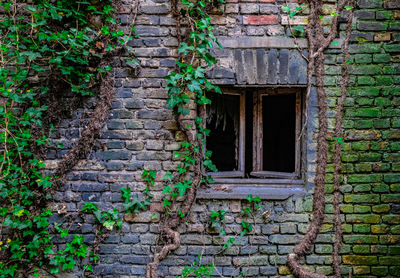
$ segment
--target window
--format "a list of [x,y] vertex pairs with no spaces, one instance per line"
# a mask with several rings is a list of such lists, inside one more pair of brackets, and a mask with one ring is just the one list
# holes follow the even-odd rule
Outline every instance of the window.
[[208,95],[212,102],[207,108],[207,127],[211,132],[207,140],[207,148],[212,151],[212,159],[219,172],[210,174],[217,178],[273,178],[292,179],[300,177],[300,157],[301,151],[300,136],[302,117],[302,95],[300,90],[294,89],[268,89],[262,90],[257,89],[253,90],[224,90],[223,94],[213,94]]

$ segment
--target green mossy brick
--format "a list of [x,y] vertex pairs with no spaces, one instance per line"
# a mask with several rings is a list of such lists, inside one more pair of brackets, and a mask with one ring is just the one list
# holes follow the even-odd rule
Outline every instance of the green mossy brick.
[[391,11],[377,11],[376,14],[376,18],[382,20],[388,20],[393,18],[393,12]]
[[384,193],[389,192],[389,186],[385,184],[374,184],[372,188],[372,192],[377,193]]
[[385,117],[399,117],[400,115],[400,109],[382,109],[382,116]]
[[373,104],[374,100],[370,98],[360,98],[356,99],[357,104],[361,106],[371,106]]
[[375,54],[374,53],[373,58],[374,63],[387,63],[391,61],[391,55],[389,54]]
[[389,246],[389,249],[388,254],[391,255],[400,255],[400,246]]
[[342,161],[345,162],[354,162],[358,161],[358,155],[354,154],[344,154],[342,157]]
[[382,95],[385,96],[396,96],[400,95],[400,88],[399,86],[395,86],[393,87],[386,87],[382,88]]
[[369,184],[360,184],[355,186],[354,187],[354,193],[369,192],[371,189],[371,185]]
[[341,212],[344,213],[352,213],[353,211],[353,205],[347,204],[345,204],[341,206]]
[[392,105],[392,103],[390,99],[391,98],[383,97],[377,97],[379,98],[375,98],[374,103],[377,106],[388,106]]
[[382,157],[383,156],[379,153],[374,153],[370,152],[368,153],[361,153],[359,156],[360,163],[361,162],[377,162],[381,161]]
[[393,192],[400,192],[400,184],[391,184],[390,186],[390,190]]
[[355,172],[359,173],[360,172],[371,172],[372,170],[372,166],[373,165],[364,163],[360,164],[360,163],[355,165]]
[[400,119],[392,119],[391,123],[393,128],[399,128],[400,126]]
[[[383,215],[382,218],[383,223],[394,224],[400,224],[400,215],[391,214],[389,215]],[[400,198],[400,195],[399,196]]]
[[358,88],[350,89],[348,94],[354,97],[374,97],[379,96],[379,88],[373,87],[360,87]]
[[318,244],[316,245],[315,246],[315,252],[318,254],[331,254],[333,250],[333,246],[331,245],[326,245]]
[[392,153],[390,154],[384,154],[384,161],[393,162],[395,162],[400,161],[400,153]]
[[344,197],[345,202],[348,203],[378,203],[379,201],[379,194],[346,194]]
[[375,118],[379,116],[380,110],[381,109],[375,108],[359,108],[358,110],[357,108],[354,114],[357,117],[370,117]]
[[[395,21],[393,22],[389,22],[388,30],[391,31],[400,31],[400,21]],[[394,52],[396,52],[395,50]]]
[[371,232],[374,234],[386,234],[390,229],[388,225],[384,224],[381,224],[377,225],[371,225]]
[[357,129],[371,129],[373,126],[373,121],[371,120],[356,120],[355,119],[354,124]]
[[352,255],[343,255],[343,262],[344,264],[359,265],[376,265],[378,264],[378,260],[377,256],[370,256]]
[[400,267],[398,266],[391,266],[390,265],[389,270],[390,275],[393,275],[393,277],[400,277]]
[[[387,131],[383,131],[382,134],[383,136],[382,137],[386,139],[400,139],[400,131],[398,130],[385,130]],[[400,113],[400,108],[399,111]]]
[[356,233],[369,233],[371,230],[370,225],[366,224],[354,224],[353,227],[353,231]]
[[384,174],[384,181],[389,183],[393,183],[400,182],[400,174]]
[[383,276],[387,275],[388,271],[388,267],[384,266],[372,266],[371,269],[371,274],[379,276]]
[[400,203],[400,194],[383,194],[381,197],[381,201],[385,203],[391,203],[389,202],[396,203]]
[[370,245],[354,245],[352,249],[354,253],[359,254],[363,254],[370,253]]
[[362,205],[355,205],[354,208],[354,213],[366,213],[371,212],[371,208],[370,206]]
[[400,52],[400,44],[384,44],[383,47],[386,52]]
[[397,69],[395,67],[391,66],[384,66],[382,70],[382,73],[386,75],[393,75],[397,73]]
[[[343,223],[342,228],[343,233],[349,233],[351,234],[353,230],[352,229],[352,225],[350,224],[344,224]],[[345,251],[344,253],[346,253]]]
[[370,142],[366,142],[363,141],[359,142],[352,142],[351,145],[351,149],[357,151],[365,151],[370,150],[371,144]]
[[394,79],[394,83],[396,84],[400,84],[400,76],[394,76],[393,79]]
[[370,272],[370,267],[368,266],[354,266],[353,269],[354,274],[358,275],[369,274]]
[[392,171],[399,172],[400,172],[400,163],[393,163],[392,166]]
[[379,257],[379,264],[381,265],[385,265],[394,266],[392,265],[400,266],[400,256],[385,256],[383,257]]
[[370,54],[356,54],[355,56],[354,54],[355,62],[355,63],[360,64],[364,64],[368,63],[368,64],[372,62],[372,55]]
[[366,86],[364,85],[375,85],[375,83],[376,83],[374,78],[370,76],[359,76],[357,79],[357,84],[362,86],[362,85]]
[[371,245],[371,253],[374,254],[386,254],[387,252],[387,246],[383,245]]
[[390,76],[376,76],[376,85],[379,86],[388,86],[394,84],[393,78]]
[[349,53],[354,54],[373,53],[380,53],[382,48],[382,43],[364,43],[362,44],[353,44],[349,46]]
[[400,235],[380,235],[379,238],[379,243],[382,244],[396,244],[400,243]]
[[390,128],[390,120],[388,119],[374,119],[373,122],[373,127],[379,129]]
[[378,142],[372,142],[371,145],[371,150],[376,151],[385,150],[389,150],[389,142],[385,141],[380,141]]
[[390,143],[390,149],[393,151],[400,151],[400,142],[394,142]]
[[[376,75],[381,74],[382,70],[382,69],[380,66],[376,65],[353,65],[350,70],[351,73],[355,75]],[[337,74],[339,74],[338,72]]]
[[400,225],[394,225],[396,226],[392,226],[391,229],[391,233],[394,234],[400,234]]
[[376,213],[385,213],[389,211],[390,209],[390,205],[386,204],[379,204],[381,205],[376,205],[372,206],[372,211]]
[[393,97],[392,102],[393,105],[396,106],[400,106],[400,97]]
[[348,182],[351,183],[360,183],[377,182],[382,181],[382,175],[380,174],[353,174],[348,176]]
[[346,215],[346,222],[349,223],[360,223],[371,224],[375,224],[379,223],[380,219],[380,215],[374,214],[348,214],[350,215]]
[[339,66],[325,66],[325,73],[328,75],[336,75],[336,76],[341,74],[341,67]]

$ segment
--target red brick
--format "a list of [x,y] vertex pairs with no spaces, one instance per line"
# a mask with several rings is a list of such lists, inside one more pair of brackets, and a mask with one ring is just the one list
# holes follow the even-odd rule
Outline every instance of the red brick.
[[243,23],[246,25],[267,25],[278,24],[278,19],[276,15],[263,15],[255,16],[257,15],[253,15],[249,16],[244,16],[243,19]]

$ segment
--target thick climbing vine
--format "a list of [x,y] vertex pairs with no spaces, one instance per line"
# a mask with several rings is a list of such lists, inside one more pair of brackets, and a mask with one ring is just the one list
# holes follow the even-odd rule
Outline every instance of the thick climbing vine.
[[342,0],[338,2],[337,12],[332,15],[333,19],[330,28],[330,33],[324,36],[324,27],[320,19],[322,12],[322,2],[318,0],[309,1],[310,9],[309,22],[305,28],[309,44],[308,47],[308,67],[307,69],[308,77],[307,100],[313,86],[312,79],[315,74],[315,82],[318,105],[318,118],[319,128],[317,140],[318,145],[317,154],[317,166],[313,199],[314,208],[313,211],[313,217],[308,227],[307,233],[295,247],[292,253],[288,255],[288,264],[294,274],[301,278],[323,278],[327,276],[314,272],[301,266],[298,260],[303,256],[310,253],[314,242],[319,232],[325,216],[325,179],[328,156],[327,140],[329,139],[328,132],[327,107],[327,100],[324,86],[325,68],[325,56],[324,51],[332,44],[338,33],[339,15],[345,10],[349,10],[347,22],[346,37],[344,44],[343,79],[341,85],[341,90],[342,94],[336,114],[335,136],[336,140],[335,144],[334,165],[334,196],[333,200],[334,208],[335,236],[333,258],[333,262],[335,277],[341,277],[340,258],[339,254],[341,242],[340,197],[341,144],[338,138],[342,139],[342,114],[346,93],[346,89],[349,81],[348,66],[348,46],[350,37],[352,18],[353,1]]
[[[181,142],[182,151],[175,153],[175,157],[181,157],[181,161],[176,170],[177,174],[173,177],[169,172],[162,178],[168,182],[163,191],[165,195],[163,206],[165,212],[164,217],[160,223],[160,233],[167,243],[154,256],[153,262],[148,265],[146,277],[151,278],[158,277],[157,269],[161,261],[172,251],[176,250],[180,245],[180,234],[175,230],[187,216],[195,200],[196,192],[200,185],[208,180],[204,167],[212,171],[217,171],[211,160],[211,152],[205,149],[205,139],[209,132],[205,127],[205,106],[211,102],[206,96],[206,92],[212,92],[221,93],[220,88],[208,81],[205,75],[206,69],[216,63],[215,58],[209,52],[214,43],[219,44],[212,31],[211,19],[207,12],[207,7],[214,3],[209,0],[202,0],[196,1],[182,0],[181,4],[176,2],[175,12],[178,17],[178,30],[181,25],[180,20],[184,17],[188,35],[187,41],[181,41],[178,51],[181,55],[177,65],[178,69],[167,76],[168,99],[167,104],[174,111],[179,128],[185,135],[187,141]],[[191,114],[190,108],[194,104],[196,108],[195,114]]]
[[[0,3],[0,124],[1,128],[0,183],[0,233],[3,237],[0,246],[0,277],[37,276],[42,270],[53,274],[62,269],[72,269],[82,259],[89,256],[89,247],[83,243],[83,236],[74,235],[72,241],[68,242],[63,250],[57,250],[52,242],[52,233],[56,233],[65,238],[69,232],[59,224],[50,224],[49,217],[53,214],[47,206],[51,198],[52,189],[67,172],[84,152],[78,147],[63,161],[53,177],[44,174],[43,155],[36,151],[49,144],[48,137],[52,122],[47,120],[55,115],[47,115],[64,103],[60,102],[52,103],[48,100],[58,100],[65,94],[93,96],[101,82],[100,94],[111,91],[109,73],[111,71],[110,58],[133,37],[119,30],[113,13],[118,4],[109,0],[93,1],[57,1],[37,0],[30,3],[14,0],[7,0]],[[96,105],[98,121],[90,121],[87,137],[95,138],[106,118],[112,97],[106,96]],[[116,219],[112,213],[100,216],[100,223],[106,216],[108,223]],[[91,270],[91,266],[86,264],[85,271]],[[95,208],[86,207],[87,211]],[[92,148],[86,144],[85,148]]]

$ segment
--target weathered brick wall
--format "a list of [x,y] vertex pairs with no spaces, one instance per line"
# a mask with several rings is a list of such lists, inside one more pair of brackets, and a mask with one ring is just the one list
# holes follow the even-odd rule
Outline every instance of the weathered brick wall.
[[[344,196],[342,210],[344,223],[343,274],[352,272],[354,277],[400,277],[400,131],[400,77],[400,34],[400,15],[398,1],[358,0],[350,51],[352,56],[351,86],[346,104],[344,125],[346,130],[343,159],[345,172],[342,189]],[[174,68],[177,51],[175,20],[170,12],[170,2],[166,0],[141,1],[135,27],[140,37],[132,43],[141,66],[135,70],[124,64],[124,57],[116,57],[116,95],[111,115],[98,144],[88,159],[83,161],[70,173],[68,183],[55,195],[56,205],[65,204],[68,212],[76,212],[88,201],[98,203],[101,209],[122,208],[120,188],[128,186],[135,192],[140,192],[145,188],[141,176],[143,169],[157,170],[160,178],[166,170],[174,170],[176,163],[172,152],[179,150],[182,135],[177,129],[171,113],[166,107],[166,94],[164,77]],[[208,226],[209,210],[226,209],[227,237],[240,232],[241,215],[236,206],[240,201],[243,208],[247,202],[238,200],[232,194],[232,200],[198,200],[186,225],[181,226],[182,246],[161,263],[160,272],[168,277],[175,277],[185,265],[189,265],[199,252],[203,254],[203,262],[217,264],[216,276],[230,276],[245,270],[247,277],[290,277],[286,264],[286,256],[305,232],[312,210],[312,182],[315,165],[316,100],[313,94],[310,100],[307,138],[303,150],[306,185],[300,195],[263,199],[263,209],[256,217],[255,234],[238,238],[232,248],[216,256],[226,238],[222,238]],[[305,85],[305,65],[289,36],[287,20],[279,7],[286,2],[272,0],[250,1],[229,0],[223,7],[225,14],[213,16],[217,34],[225,48],[214,52],[220,62],[210,75],[214,82],[222,85],[299,86]],[[156,249],[159,214],[158,210],[163,184],[158,181],[152,189],[155,196],[151,211],[127,216],[122,231],[112,232],[100,249],[100,264],[95,270],[104,277],[144,277],[145,269]],[[332,206],[328,204],[326,210],[328,214],[322,233],[318,236],[314,251],[304,262],[311,267],[328,274],[332,273],[331,258],[333,235],[332,220]],[[341,77],[341,44],[330,48],[327,52],[326,80],[332,126],[337,98],[340,94],[338,87]],[[52,151],[47,162],[49,168],[55,167],[56,159],[62,157],[80,134],[79,119],[84,113],[79,109],[74,120],[65,120],[54,134],[54,140],[65,143],[65,149]],[[88,217],[71,227],[72,231],[82,232],[88,241],[93,240],[94,220]],[[128,1],[121,12],[122,23],[127,24],[131,21],[132,2]],[[324,10],[327,15],[331,12],[335,1],[327,1]],[[304,17],[296,17],[293,24],[305,24]],[[332,184],[327,184],[325,192],[332,193]],[[332,182],[331,166],[328,175],[328,183]],[[304,47],[306,42],[300,38],[299,44]],[[260,215],[266,211],[266,219]],[[90,115],[90,104],[86,112]],[[299,4],[290,2],[293,7]]]

